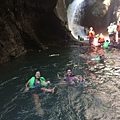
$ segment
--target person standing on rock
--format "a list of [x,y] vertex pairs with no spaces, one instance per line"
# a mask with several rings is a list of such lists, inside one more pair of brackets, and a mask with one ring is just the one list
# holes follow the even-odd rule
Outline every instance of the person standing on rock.
[[95,35],[95,33],[92,27],[90,27],[90,29],[88,33],[89,43],[90,47],[91,46],[93,41],[94,41]]
[[101,32],[98,39],[98,41],[101,45],[105,42],[105,38],[103,34]]
[[109,36],[110,42],[113,43],[115,42],[115,30],[116,32],[115,27],[113,23],[110,23],[110,26],[107,27]]

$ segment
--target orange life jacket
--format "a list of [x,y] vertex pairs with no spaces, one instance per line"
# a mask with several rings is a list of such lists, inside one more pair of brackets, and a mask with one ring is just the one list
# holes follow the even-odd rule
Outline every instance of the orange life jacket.
[[105,39],[103,35],[100,35],[99,38],[99,42],[101,42],[101,43],[105,41]]
[[93,32],[95,31],[89,31],[88,38],[94,38],[95,33]]
[[117,30],[120,31],[120,25],[118,25]]

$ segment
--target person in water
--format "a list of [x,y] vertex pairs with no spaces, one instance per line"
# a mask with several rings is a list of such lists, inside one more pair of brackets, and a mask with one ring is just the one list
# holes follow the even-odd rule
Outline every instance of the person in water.
[[34,74],[36,75],[34,76],[28,80],[26,84],[25,85],[26,89],[24,90],[27,91],[30,89],[35,89],[35,91],[39,91],[37,90],[49,92],[55,94],[57,92],[57,88],[56,85],[53,89],[49,89],[45,88],[50,84],[50,81],[46,81],[44,77],[41,77],[40,71],[38,71]]
[[110,40],[106,40],[103,45],[103,48],[106,49],[108,48],[110,44],[109,41]]
[[66,75],[67,74],[64,79],[64,81],[65,81],[70,84],[75,84],[77,82],[83,82],[84,79],[82,78],[78,78],[78,77],[73,75],[72,72],[72,71],[69,67],[66,71]]
[[91,66],[92,65],[96,65],[98,63],[106,64],[104,63],[105,57],[104,55],[100,55],[100,56],[93,58],[89,58],[87,62],[87,64]]
[[95,58],[91,58],[90,60],[97,61],[100,63],[104,63],[105,56],[103,55],[101,55]]

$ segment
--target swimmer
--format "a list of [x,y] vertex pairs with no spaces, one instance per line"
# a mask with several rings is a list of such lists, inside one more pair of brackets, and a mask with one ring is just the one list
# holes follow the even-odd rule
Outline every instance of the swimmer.
[[66,71],[66,75],[67,74],[64,79],[64,81],[65,81],[70,84],[75,84],[77,82],[81,82],[82,80],[82,78],[80,78],[76,76],[75,77],[72,73],[72,71],[69,67]]
[[43,91],[49,92],[55,94],[57,91],[57,87],[55,86],[54,88],[50,89],[44,88],[51,83],[49,82],[51,81],[47,81],[47,83],[44,77],[41,77],[40,71],[38,71],[34,74],[36,75],[34,76],[28,80],[28,81],[25,85],[26,89],[24,90],[27,91],[30,89],[35,89],[35,91],[40,91],[38,90]]

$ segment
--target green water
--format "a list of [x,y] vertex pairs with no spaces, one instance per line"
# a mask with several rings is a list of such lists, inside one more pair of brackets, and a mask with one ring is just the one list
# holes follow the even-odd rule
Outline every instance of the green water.
[[[119,120],[118,115],[117,118],[115,112],[117,108],[111,108],[115,96],[111,98],[111,92],[115,93],[116,90],[119,90],[119,83],[114,83],[112,87],[116,87],[113,91],[107,92],[108,87],[105,86],[107,82],[99,83],[96,76],[96,80],[94,83],[92,78],[94,74],[92,75],[85,73],[88,71],[88,67],[85,63],[88,56],[84,51],[85,50],[81,51],[79,46],[76,47],[67,48],[56,48],[49,50],[41,52],[31,52],[16,59],[8,62],[4,64],[0,65],[0,120],[98,120],[98,119],[102,120],[106,118],[109,120]],[[49,88],[53,88],[53,86],[58,86],[58,91],[56,95],[52,95],[51,93],[46,93],[44,92],[40,94],[35,95],[29,92],[24,92],[26,81],[33,76],[37,70],[41,71],[42,76],[51,81]],[[85,89],[81,88],[78,84],[71,86],[62,83],[62,78],[64,77],[66,68],[69,67],[73,69],[73,74],[78,75],[83,75],[87,76],[88,80],[85,84]],[[109,76],[107,81],[112,80]],[[102,78],[100,76],[99,80]],[[107,80],[107,78],[103,79]],[[115,103],[114,106],[115,107]]]

